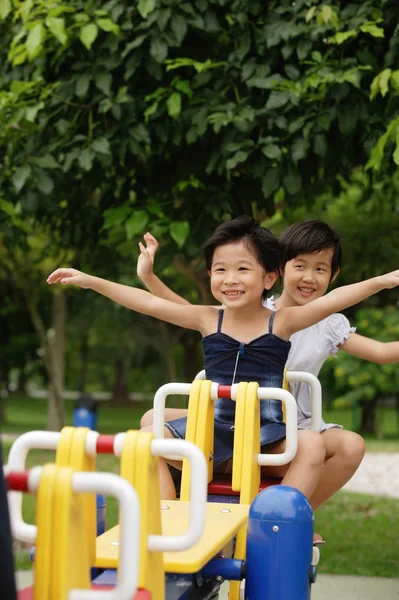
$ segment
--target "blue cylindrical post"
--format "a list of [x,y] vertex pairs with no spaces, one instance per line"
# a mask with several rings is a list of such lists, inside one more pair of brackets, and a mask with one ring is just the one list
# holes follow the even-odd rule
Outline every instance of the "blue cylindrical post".
[[313,511],[306,497],[296,489],[287,486],[277,485],[266,489],[256,497],[250,508],[248,524],[245,599],[250,600],[310,600],[310,579],[309,575],[311,564],[313,540]]
[[104,533],[106,528],[106,500],[105,496],[101,494],[97,494],[96,499],[97,524],[97,536],[98,536]]
[[73,425],[76,427],[87,427],[91,429],[96,430],[97,420],[97,403],[90,394],[84,393],[78,400],[75,405],[73,416]]

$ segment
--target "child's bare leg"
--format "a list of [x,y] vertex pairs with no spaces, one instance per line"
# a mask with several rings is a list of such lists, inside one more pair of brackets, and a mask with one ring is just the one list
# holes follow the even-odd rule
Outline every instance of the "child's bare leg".
[[[293,460],[289,465],[285,465],[272,467],[262,467],[262,474],[274,477],[283,477],[282,484],[290,486],[300,490],[309,500],[314,491],[321,475],[325,454],[325,448],[320,434],[307,430],[305,431],[298,431],[298,446],[297,453]],[[285,440],[262,448],[262,453],[282,453],[285,449]],[[322,538],[319,534],[314,533],[313,542],[321,542]]]
[[311,505],[315,511],[324,502],[340,489],[348,482],[359,466],[364,456],[365,450],[365,444],[363,438],[354,432],[333,428],[325,431],[318,435],[323,439],[326,450],[326,460],[317,486],[310,499]]
[[[302,430],[298,432],[298,447],[296,455],[290,464],[276,467],[262,467],[262,472],[266,475],[283,478],[282,484],[293,487],[300,491],[309,499],[310,499],[318,484],[322,469],[325,457],[325,453],[324,440],[320,434],[309,430]],[[276,454],[285,450],[285,440],[269,446],[261,448],[263,453],[271,453]]]
[[[170,408],[166,408],[164,415],[165,422],[167,422],[183,417],[187,416],[188,410],[186,409]],[[149,409],[141,418],[140,423],[140,428],[146,428],[153,425],[153,409]]]
[[[168,467],[168,463],[180,470],[182,469],[182,461],[174,461],[170,460],[166,461],[166,459],[162,457],[159,457],[159,467],[160,487],[160,491],[161,499],[166,500],[176,500],[176,491],[172,476],[170,472]],[[171,432],[165,426],[164,431],[164,435],[165,439],[175,439]],[[152,431],[152,425],[148,426],[141,429],[141,430],[148,431]]]

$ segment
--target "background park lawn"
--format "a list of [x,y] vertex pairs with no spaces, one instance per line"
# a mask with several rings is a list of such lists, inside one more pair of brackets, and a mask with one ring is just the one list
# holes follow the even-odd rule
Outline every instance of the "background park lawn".
[[[19,433],[35,429],[46,429],[47,415],[47,403],[46,399],[23,396],[8,396],[5,401],[5,417],[1,426],[4,433]],[[141,416],[152,407],[152,402],[132,403],[121,406],[116,406],[106,401],[100,401],[98,405],[97,418],[97,429],[102,433],[115,433],[132,428],[138,428]],[[399,431],[398,416],[394,408],[382,408],[377,410],[377,418],[381,423],[380,430],[383,436],[380,440],[373,437],[365,437],[368,451],[399,452]],[[326,422],[333,422],[343,425],[345,429],[352,429],[353,415],[351,409],[341,409],[331,410],[323,409],[323,417]],[[65,401],[66,424],[73,425],[74,401]]]
[[[316,513],[315,530],[322,534],[328,543],[322,548],[322,556],[318,572],[325,573],[346,574],[389,577],[399,577],[399,539],[397,533],[399,526],[399,501],[368,495],[340,492],[321,509]],[[46,400],[24,397],[9,397],[6,401],[6,419],[2,427],[4,433],[19,433],[34,429],[44,429],[46,421]],[[102,402],[98,410],[98,430],[104,433],[114,433],[138,426],[140,417],[150,404],[136,404],[120,407],[111,406],[108,402]],[[386,409],[382,417],[384,424],[384,438],[380,440],[369,438],[367,442],[368,451],[399,451],[399,443],[396,427],[396,413],[392,410]],[[16,542],[16,568],[23,569],[31,568],[28,549],[24,545]],[[28,457],[28,467],[52,461],[55,453],[46,451],[32,451]],[[323,413],[327,420],[340,423],[349,428],[351,424],[351,412],[346,410]],[[97,461],[97,470],[118,472],[119,466],[118,460],[110,456],[98,456]],[[34,522],[35,498],[25,495],[23,504],[24,516],[28,522]],[[107,501],[107,528],[117,523],[118,516],[115,502],[110,497]],[[74,402],[66,402],[67,423],[72,424]],[[5,462],[12,442],[6,439],[3,444]]]

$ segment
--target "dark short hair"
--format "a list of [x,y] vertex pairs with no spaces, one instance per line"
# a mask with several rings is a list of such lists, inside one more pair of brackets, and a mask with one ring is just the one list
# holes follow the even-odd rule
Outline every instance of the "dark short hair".
[[245,215],[225,222],[218,226],[214,233],[204,244],[203,247],[207,271],[211,269],[214,252],[219,247],[229,243],[242,242],[246,244],[249,250],[255,257],[260,265],[262,265],[266,272],[279,272],[281,259],[280,248],[280,243],[276,237],[269,230],[262,227],[251,217]]
[[342,259],[342,250],[338,234],[327,224],[321,221],[313,220],[298,222],[286,228],[280,237],[282,262],[281,260],[281,269],[284,270],[286,263],[301,254],[311,254],[330,249],[333,250],[333,254],[331,264],[331,280],[339,270]]

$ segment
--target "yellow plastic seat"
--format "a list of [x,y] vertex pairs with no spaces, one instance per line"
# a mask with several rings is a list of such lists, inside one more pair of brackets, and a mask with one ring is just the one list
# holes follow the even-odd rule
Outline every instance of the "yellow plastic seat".
[[[181,573],[195,573],[201,569],[234,537],[247,521],[249,506],[241,504],[208,503],[206,507],[206,521],[205,530],[199,542],[192,547],[184,551],[163,553],[163,567],[166,572]],[[190,503],[185,501],[162,501],[162,506],[168,506],[168,509],[161,510],[162,524],[162,535],[180,535],[186,530],[189,519],[189,509]],[[97,551],[96,566],[103,568],[116,568],[118,564],[119,550],[119,525],[111,529],[97,538]]]

